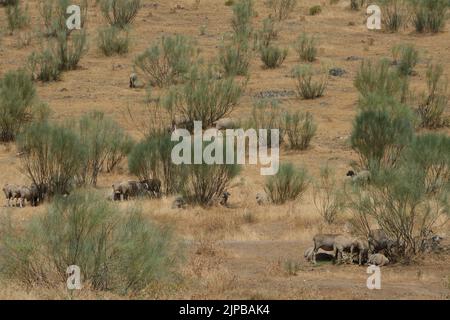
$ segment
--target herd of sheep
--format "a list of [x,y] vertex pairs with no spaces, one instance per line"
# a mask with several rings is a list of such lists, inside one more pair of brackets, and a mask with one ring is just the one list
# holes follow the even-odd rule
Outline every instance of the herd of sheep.
[[[386,255],[391,254],[398,246],[397,242],[389,238],[384,230],[380,229],[376,229],[369,232],[368,238],[354,237],[348,235],[338,234],[318,234],[313,237],[314,246],[306,249],[304,255],[305,259],[315,264],[319,255],[318,250],[331,251],[335,255],[324,254],[320,255],[320,260],[326,260],[333,259],[338,263],[342,263],[343,259],[344,253],[349,253],[350,262],[354,262],[357,253],[357,260],[359,265],[366,263],[369,265],[384,266],[390,262]],[[424,251],[429,251],[434,250],[439,247],[440,243],[443,238],[437,235],[432,235],[423,243]]]

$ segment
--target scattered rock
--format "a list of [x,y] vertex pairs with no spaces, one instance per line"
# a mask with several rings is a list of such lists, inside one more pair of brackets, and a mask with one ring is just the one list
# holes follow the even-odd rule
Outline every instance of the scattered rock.
[[263,91],[259,92],[254,95],[255,98],[263,98],[261,99],[270,98],[279,98],[293,96],[295,95],[295,91],[291,90],[285,90],[287,89],[283,90],[271,90]]
[[337,68],[332,68],[329,70],[329,74],[332,76],[340,77],[344,75],[347,72],[344,69],[340,68],[335,67]]

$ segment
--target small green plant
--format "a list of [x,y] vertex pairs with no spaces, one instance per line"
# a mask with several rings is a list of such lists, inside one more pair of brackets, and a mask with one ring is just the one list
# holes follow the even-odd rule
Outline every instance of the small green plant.
[[226,0],[225,2],[225,6],[233,6],[235,4],[234,0]]
[[129,35],[127,30],[121,34],[121,29],[113,26],[109,27],[103,28],[98,31],[98,46],[102,53],[106,56],[110,56],[114,54],[124,55],[124,54],[128,53],[129,47]]
[[78,32],[74,32],[60,31],[57,34],[55,43],[53,47],[53,55],[58,58],[58,60],[60,63],[59,69],[63,71],[73,70],[77,67],[79,62],[83,56],[87,53],[87,39],[86,32],[82,30]]
[[266,67],[270,69],[272,69],[280,67],[286,58],[288,53],[288,49],[282,49],[278,47],[274,46],[269,46],[267,47],[261,47],[260,51],[261,55],[261,59]]
[[405,0],[382,0],[380,3],[381,9],[383,13],[382,18],[382,22],[386,31],[392,32],[396,32],[403,27],[405,27],[408,23],[409,18],[409,14],[407,4]]
[[8,5],[5,10],[7,18],[7,24],[8,28],[11,33],[16,30],[21,29],[22,29],[30,24],[29,23],[28,8],[27,6],[25,10],[23,10],[19,2],[16,3],[12,5]]
[[328,79],[328,75],[324,72],[317,81],[313,79],[313,72],[310,66],[297,66],[293,71],[293,76],[296,83],[296,87],[298,96],[304,99],[314,99],[323,96],[325,90],[327,86]]
[[39,52],[35,51],[29,56],[27,65],[31,73],[34,80],[39,80],[44,82],[55,81],[60,79],[61,72],[60,67],[60,62],[58,58],[54,56],[52,51],[48,49],[44,49],[43,51]]
[[135,19],[141,7],[141,0],[101,0],[101,10],[103,15],[107,21],[110,25],[115,27],[124,28],[132,23]]
[[266,0],[265,2],[266,6],[267,6],[273,10],[273,16],[279,21],[286,20],[295,8],[297,4],[297,0]]
[[320,5],[316,5],[309,8],[309,14],[312,16],[320,14],[322,11],[322,7]]
[[294,47],[301,61],[313,62],[316,58],[317,55],[316,40],[314,36],[309,36],[305,33],[301,34],[294,44]]
[[317,127],[316,123],[314,122],[313,117],[310,113],[306,112],[306,113],[298,111],[292,114],[286,113],[284,117],[284,131],[288,138],[289,148],[293,149],[304,150],[308,148],[312,139],[316,133]]
[[229,77],[232,76],[247,76],[249,71],[250,63],[252,55],[249,44],[248,40],[244,40],[240,41],[233,41],[230,43],[224,45],[220,48],[219,59],[220,64],[225,75]]
[[313,191],[313,200],[314,204],[326,223],[331,224],[335,222],[338,215],[341,212],[345,205],[345,196],[340,187],[336,179],[335,174],[331,168],[327,164],[327,166],[321,168],[320,173],[320,178],[319,182],[314,184]]
[[192,42],[190,39],[180,35],[165,37],[152,45],[142,53],[136,57],[134,64],[135,68],[143,73],[145,77],[149,79],[151,85],[160,87],[164,87],[182,80],[183,76],[187,73],[194,62],[194,58],[196,57],[196,52]]
[[288,259],[283,262],[283,267],[284,271],[287,276],[296,276],[299,271],[301,270],[301,266],[299,262],[291,260],[292,259]]
[[412,4],[413,8],[413,21],[416,31],[420,33],[429,32],[436,33],[442,31],[445,25],[448,7],[448,0],[410,0]]
[[275,175],[267,178],[265,186],[265,190],[271,201],[275,204],[284,204],[285,202],[295,200],[301,198],[309,184],[309,180],[306,169],[294,167],[291,163],[285,163],[280,165],[278,173]]
[[449,120],[444,117],[448,104],[449,99],[448,90],[448,81],[443,78],[443,66],[439,64],[429,64],[427,71],[427,85],[428,91],[422,95],[421,101],[417,110],[420,118],[420,126],[425,128],[434,129],[448,125],[449,125]]
[[[281,139],[283,136],[282,109],[281,109],[277,100],[271,99],[262,99],[255,101],[252,110],[252,116],[247,126],[248,128],[252,128],[256,130],[258,135],[260,129],[264,129],[268,130],[267,141],[260,142],[261,144],[266,145],[272,145],[272,130],[279,130],[280,136],[280,144],[282,141]],[[258,139],[265,139],[265,137],[258,136]]]
[[397,45],[392,49],[393,59],[394,57],[394,62],[397,66],[399,73],[404,76],[408,76],[412,74],[415,67],[419,60],[419,52],[415,49],[413,45]]
[[271,45],[273,40],[277,39],[278,35],[278,31],[275,20],[269,17],[263,20],[263,24],[262,28],[257,34],[257,42],[259,45],[259,47],[267,47]]
[[351,10],[355,10],[355,11],[359,10],[365,5],[366,1],[367,0],[351,0],[350,2],[350,6]]
[[21,131],[33,118],[33,110],[35,109],[37,96],[35,87],[28,74],[22,70],[7,72],[0,80],[0,141],[8,142],[14,140]]

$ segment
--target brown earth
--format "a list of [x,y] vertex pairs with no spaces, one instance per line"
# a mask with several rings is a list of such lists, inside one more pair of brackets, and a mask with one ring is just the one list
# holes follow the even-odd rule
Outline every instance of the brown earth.
[[[343,213],[334,227],[325,225],[313,204],[310,191],[299,201],[281,206],[256,206],[255,193],[263,190],[264,177],[260,176],[258,167],[246,166],[230,189],[232,209],[216,208],[211,209],[191,208],[184,210],[171,210],[171,199],[141,201],[140,205],[148,217],[160,223],[173,225],[177,234],[187,242],[187,262],[182,270],[189,282],[183,287],[148,296],[160,298],[309,299],[448,299],[450,295],[450,258],[449,254],[431,255],[410,265],[397,264],[382,268],[382,289],[370,291],[366,287],[366,268],[353,265],[334,265],[326,263],[314,267],[303,260],[303,251],[312,244],[312,236],[317,232],[345,232],[345,219],[348,213]],[[282,25],[278,42],[282,46],[289,46],[302,31],[316,34],[320,40],[318,60],[313,66],[341,67],[347,71],[342,77],[331,77],[324,97],[314,100],[301,100],[295,97],[281,98],[282,106],[288,110],[300,109],[311,112],[320,127],[311,148],[304,152],[281,151],[281,160],[305,165],[313,176],[317,176],[321,165],[328,162],[343,178],[356,156],[347,143],[356,111],[357,93],[352,84],[360,61],[346,60],[351,56],[366,58],[378,58],[390,55],[390,48],[399,43],[413,43],[422,55],[411,83],[416,93],[424,88],[426,63],[431,60],[444,64],[446,75],[450,74],[450,24],[438,35],[418,35],[410,28],[394,34],[368,31],[364,23],[365,13],[349,11],[349,1],[341,1],[336,5],[310,0],[303,0]],[[163,35],[178,33],[189,35],[196,39],[203,58],[210,61],[216,57],[223,33],[230,31],[231,9],[221,0],[201,0],[198,9],[194,9],[193,1],[160,1],[157,10],[150,5],[156,1],[142,1],[144,5],[131,30],[133,40],[130,52],[126,56],[105,58],[96,48],[96,29],[105,24],[100,12],[92,0],[89,8],[87,29],[91,48],[77,70],[64,73],[60,81],[46,84],[37,83],[39,97],[48,103],[53,110],[52,119],[58,121],[77,117],[91,110],[101,110],[116,120],[135,138],[140,138],[138,130],[125,116],[127,105],[138,111],[145,97],[145,91],[128,89],[128,77],[132,70],[133,57]],[[294,90],[293,80],[288,76],[290,71],[299,61],[292,49],[281,69],[263,70],[259,57],[255,56],[252,62],[248,89],[232,116],[242,118],[249,117],[254,94],[269,90]],[[30,46],[18,48],[18,38],[42,26],[36,0],[28,0],[29,12],[32,19],[32,28],[11,35],[4,30],[0,39],[0,77],[4,72],[24,66],[29,53],[39,48],[39,41],[34,36]],[[0,149],[0,183],[29,183],[20,170],[20,160],[16,155],[14,144],[1,144]],[[14,283],[1,283],[0,298],[68,298],[64,290],[25,289]],[[10,209],[0,208],[0,215],[10,213],[18,223],[23,223],[31,217],[45,211],[45,205],[38,208]],[[107,194],[113,181],[132,177],[127,175],[127,167],[125,162],[114,174],[101,174],[98,188]],[[271,12],[260,1],[256,1],[258,14],[254,24],[259,28],[262,20]],[[80,292],[78,298],[109,298],[108,293]],[[322,4],[322,13],[316,16],[307,15],[309,6]],[[296,265],[295,275],[287,275],[286,263]],[[0,9],[0,26],[6,26],[6,14]],[[183,5],[185,9],[170,11],[177,4]],[[200,35],[201,25],[206,25],[206,35]],[[438,231],[446,236],[448,226]],[[122,207],[134,204],[130,202],[117,204]]]

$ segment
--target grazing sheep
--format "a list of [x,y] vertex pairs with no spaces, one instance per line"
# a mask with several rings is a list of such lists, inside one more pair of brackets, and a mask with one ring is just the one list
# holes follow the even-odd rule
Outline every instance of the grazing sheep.
[[20,186],[18,189],[19,204],[20,208],[24,207],[25,205],[25,201],[31,202],[32,196],[32,192],[30,188],[26,186]]
[[268,198],[266,194],[258,193],[256,195],[256,201],[258,205],[264,205],[268,203]]
[[173,202],[172,205],[172,209],[183,209],[185,208],[187,204],[185,200],[182,196],[177,196]]
[[440,243],[443,239],[444,238],[438,235],[433,235],[428,238],[422,241],[421,248],[422,251],[427,253],[437,251],[440,249]]
[[17,185],[13,184],[5,184],[3,188],[3,191],[7,200],[7,206],[10,207],[11,205],[11,200],[15,199],[15,201],[18,197],[17,196],[19,187]]
[[350,251],[350,252],[353,259],[353,252],[356,250],[358,253],[358,264],[362,266],[363,261],[368,255],[369,248],[369,244],[367,240],[360,238],[355,238],[352,243]]
[[312,262],[316,264],[316,256],[319,249],[327,251],[333,251],[335,256],[335,260],[340,263],[343,257],[343,251],[350,252],[351,247],[353,242],[353,239],[347,236],[340,234],[318,234],[313,237],[314,245],[314,252]]
[[228,200],[231,195],[232,194],[227,191],[224,191],[221,196],[219,201],[220,205],[225,206],[229,205],[228,204]]
[[355,183],[366,183],[370,181],[371,175],[370,171],[366,170],[358,171],[360,172],[356,173],[352,170],[351,170],[347,172],[346,176],[351,177],[352,181]]
[[234,119],[228,118],[224,118],[219,120],[214,123],[216,129],[218,130],[235,129],[236,127],[236,122]]
[[377,253],[383,250],[387,250],[389,252],[395,246],[395,242],[393,240],[389,239],[384,230],[380,229],[374,229],[376,230],[371,230],[369,233],[368,241],[369,245],[369,251],[372,253]]
[[129,78],[129,87],[132,88],[143,88],[144,86],[144,84],[139,80],[137,75],[136,73],[132,73]]
[[116,183],[112,185],[113,191],[114,194],[113,199],[127,200],[131,197],[134,197],[138,195],[143,189],[143,187],[139,182],[135,181],[128,181],[124,182]]
[[149,194],[152,198],[153,197],[159,198],[161,195],[161,182],[159,179],[155,178],[156,179],[152,179],[144,180],[140,181],[140,182],[144,188]]
[[389,259],[382,254],[378,253],[376,254],[370,254],[368,257],[368,265],[372,265],[381,266],[379,267],[389,264]]

